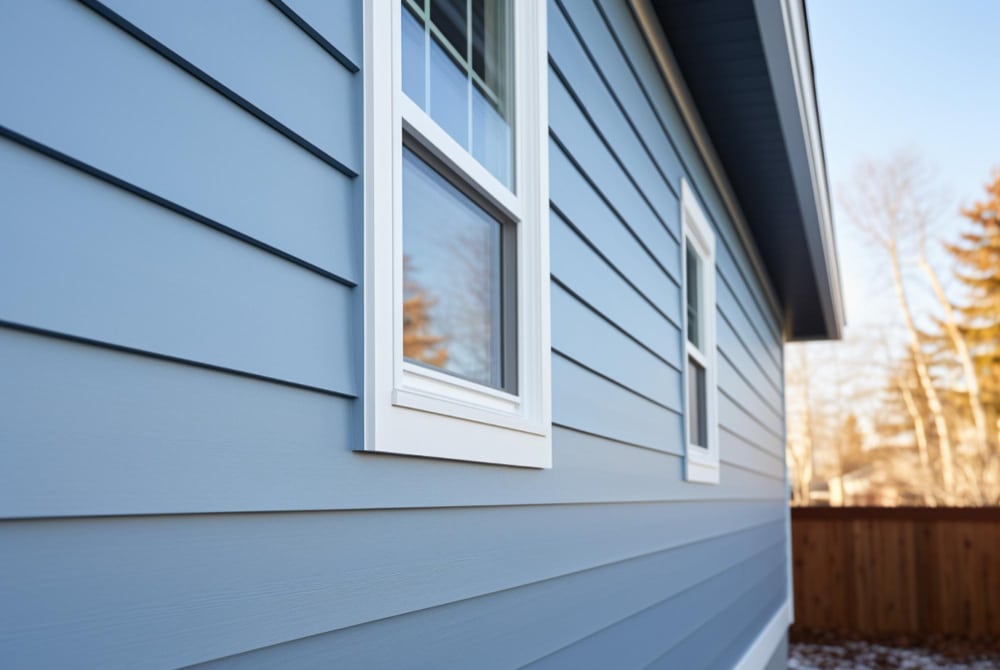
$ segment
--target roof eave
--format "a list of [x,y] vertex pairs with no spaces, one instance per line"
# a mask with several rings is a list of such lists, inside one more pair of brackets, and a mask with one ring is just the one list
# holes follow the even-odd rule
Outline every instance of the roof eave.
[[[845,319],[829,192],[813,75],[810,45],[803,0],[754,0],[754,6],[789,161],[791,165],[803,225],[816,282],[824,321],[826,338],[838,339],[842,336]],[[793,331],[787,335],[790,340],[799,339]]]

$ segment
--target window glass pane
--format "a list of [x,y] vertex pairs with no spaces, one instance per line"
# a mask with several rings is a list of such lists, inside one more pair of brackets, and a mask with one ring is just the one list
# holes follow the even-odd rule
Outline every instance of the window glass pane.
[[467,49],[469,18],[466,13],[467,7],[467,0],[430,0],[431,22],[438,30],[446,43],[457,53],[464,54]]
[[403,148],[403,250],[404,256],[403,353],[408,360],[436,368],[485,385],[503,388],[503,282],[502,259],[503,225],[463,194],[409,149]]
[[707,448],[707,418],[706,377],[705,368],[689,356],[687,373],[688,387],[688,428],[690,444]]
[[404,2],[401,14],[402,70],[403,90],[414,102],[423,108],[426,100],[425,92],[426,84],[424,75],[425,71],[425,29],[423,19],[414,11],[409,3]]
[[700,284],[700,268],[701,260],[689,242],[686,248],[686,298],[687,320],[687,340],[701,350],[701,310],[700,299],[702,291]]
[[[513,185],[513,133],[512,56],[509,0],[401,0],[403,4],[403,91],[420,106],[451,136],[503,183],[509,187]],[[414,30],[424,32],[424,40],[418,44],[415,34],[410,35]]]
[[468,76],[456,63],[443,41],[434,35],[430,41],[429,85],[430,99],[425,108],[433,119],[453,138],[464,147],[469,148],[468,91]]

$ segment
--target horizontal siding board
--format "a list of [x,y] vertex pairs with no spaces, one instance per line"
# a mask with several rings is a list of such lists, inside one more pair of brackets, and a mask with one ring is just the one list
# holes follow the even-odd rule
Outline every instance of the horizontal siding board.
[[610,153],[606,145],[601,142],[593,127],[587,120],[563,83],[550,68],[549,85],[550,128],[553,134],[596,188],[599,194],[616,216],[635,236],[663,273],[675,284],[679,284],[680,268],[679,245],[669,234],[665,226],[656,218],[655,213]]
[[780,412],[764,401],[756,391],[746,380],[742,375],[740,370],[720,351],[717,357],[718,381],[720,392],[725,394],[734,399],[776,438],[782,439],[784,428],[783,419]]
[[550,141],[550,196],[553,204],[569,222],[646,296],[665,316],[680,324],[680,287],[672,282],[608,205],[594,190],[558,144]]
[[[616,43],[627,59],[628,65],[638,79],[665,132],[678,153],[682,164],[721,238],[717,251],[717,261],[732,282],[738,277],[745,286],[749,300],[746,305],[774,337],[779,337],[781,330],[778,324],[778,317],[767,306],[762,296],[764,289],[754,271],[747,252],[742,247],[735,230],[729,222],[721,196],[714,187],[711,177],[677,108],[672,95],[627,4],[618,0],[595,0],[616,39]],[[733,258],[734,254],[739,258],[738,262]],[[727,260],[730,268],[725,267]]]
[[720,457],[721,461],[744,469],[784,481],[784,461],[772,453],[764,450],[752,444],[741,437],[724,428],[719,431]]
[[763,450],[780,459],[784,460],[784,440],[782,436],[776,435],[763,425],[749,412],[724,393],[719,393],[719,406],[720,432],[725,431],[739,436],[743,440]]
[[[215,670],[280,667],[301,670],[336,667],[355,668],[446,668],[473,667],[482,670],[519,667],[674,595],[693,583],[698,583],[735,566],[739,562],[781,542],[784,535],[782,523],[776,522],[717,538],[475,598],[277,646],[205,664],[200,670]],[[615,663],[605,667],[628,667]]]
[[490,508],[295,514],[203,515],[11,522],[0,524],[4,551],[0,556],[0,600],[19,603],[19,608],[0,608],[0,648],[21,667],[171,667],[203,661],[519,586],[730,533],[774,520],[778,511],[775,503],[673,503]]
[[[548,20],[550,58],[554,63],[559,77],[568,83],[567,89],[580,103],[615,162],[633,183],[660,223],[667,228],[675,243],[680,239],[681,232],[676,195],[669,187],[631,127],[630,120],[622,112],[606,83],[592,62],[590,52],[578,41],[558,4],[550,2]],[[662,234],[660,230],[646,229],[652,240],[658,239]],[[667,265],[675,277],[679,277],[678,264]]]
[[[91,11],[75,3],[41,0],[13,7],[0,25],[0,85],[7,101],[0,109],[0,124],[157,195],[355,282],[360,272],[359,184],[337,171]],[[51,39],[52,35],[72,35],[74,39]],[[341,115],[330,109],[331,123]]]
[[668,652],[647,666],[652,670],[672,670],[676,668],[689,668],[693,670],[701,668],[733,668],[742,654],[749,646],[784,600],[784,585],[787,579],[783,562],[778,561],[776,565],[772,562],[770,571],[759,581],[744,580],[742,588],[730,590],[724,607],[716,617],[704,622],[696,631]]
[[[734,595],[746,592],[747,584],[759,583],[782,561],[783,551],[780,540],[766,548],[744,549],[737,554],[739,562],[706,578],[685,580],[686,588],[628,617],[528,666],[532,670],[541,670],[565,668],[602,670],[606,668],[637,669],[643,668],[682,642],[699,627],[711,623],[715,617],[725,616],[726,608],[735,600]],[[689,669],[699,668],[696,658],[688,665],[680,664],[669,667]],[[702,649],[702,656],[710,656],[715,647],[711,644]]]
[[720,280],[716,282],[716,299],[718,307],[726,317],[744,344],[752,353],[755,360],[773,382],[783,388],[782,359],[781,354],[782,342],[763,334],[751,324],[749,318],[722,274],[718,273]]
[[577,361],[585,361],[591,369],[644,397],[677,412],[682,411],[680,371],[652,354],[557,284],[551,286],[552,334],[552,346],[562,354]]
[[[580,236],[555,210],[550,215],[550,246],[552,275],[557,281],[643,345],[674,366],[679,366],[681,358],[681,340],[679,328],[665,317],[597,251],[586,243]],[[560,325],[553,320],[553,327]]]
[[[165,3],[138,3],[121,0],[104,0],[110,8],[166,46],[319,147],[357,173],[361,171],[361,137],[357,130],[362,127],[362,77],[346,69],[273,7],[264,3],[204,2],[193,0]],[[360,34],[362,29],[359,17],[352,31]]]
[[648,149],[675,196],[679,194],[680,184],[684,171],[676,151],[638,81],[621,53],[611,33],[593,2],[562,2],[562,7],[569,11],[568,20],[580,35],[580,39],[595,56],[605,80],[613,83],[612,92],[637,131],[640,139]]
[[723,245],[716,245],[716,264],[726,286],[736,297],[740,309],[749,321],[751,329],[765,344],[766,350],[775,362],[780,363],[781,359],[782,338],[780,334],[768,326],[764,316],[764,312],[755,304],[754,294],[745,281],[740,278],[740,271],[730,251]]
[[0,228],[0,283],[19,289],[0,293],[0,319],[34,327],[247,372],[342,393],[356,393],[353,335],[345,326],[353,311],[352,289],[178,215],[11,142],[0,140],[0,172],[7,175],[8,194],[0,204],[0,218],[7,223]]
[[553,351],[552,364],[552,379],[553,423],[648,448],[677,453],[682,443],[682,431],[681,416],[601,377],[577,363]]
[[734,365],[752,387],[760,399],[780,415],[783,401],[781,390],[781,385],[773,381],[759,366],[755,357],[721,311],[717,310],[716,318],[717,346]]
[[[553,469],[540,471],[447,461],[356,453],[356,401],[85,345],[0,328],[0,392],[7,400],[0,408],[0,483],[0,514],[9,517],[104,515],[454,506],[457,500],[468,506],[599,502],[782,498],[781,481],[727,464],[729,457],[723,446],[722,486],[708,487],[683,482],[678,438],[662,440],[665,453],[558,427],[553,430]],[[734,451],[733,464],[745,466]]]

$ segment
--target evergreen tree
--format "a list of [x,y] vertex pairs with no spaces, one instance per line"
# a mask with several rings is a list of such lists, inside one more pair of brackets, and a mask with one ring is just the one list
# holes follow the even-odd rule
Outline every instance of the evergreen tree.
[[962,233],[960,244],[946,245],[947,250],[958,264],[957,277],[968,288],[966,302],[955,307],[962,316],[962,331],[970,345],[980,376],[984,403],[992,409],[993,419],[997,419],[997,410],[1000,405],[1000,170],[986,187],[987,197],[962,211],[963,216],[972,224],[972,229]]
[[960,244],[945,245],[957,265],[956,276],[966,289],[965,301],[954,306],[961,318],[960,329],[967,343],[978,382],[985,424],[988,428],[986,436],[986,450],[976,468],[980,498],[988,504],[1000,504],[1000,169],[986,186],[986,198],[961,211],[971,225],[961,236]]

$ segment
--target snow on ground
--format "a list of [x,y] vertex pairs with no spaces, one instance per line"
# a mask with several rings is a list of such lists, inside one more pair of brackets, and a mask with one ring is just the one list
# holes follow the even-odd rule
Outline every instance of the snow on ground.
[[1000,641],[972,641],[938,638],[932,638],[921,641],[873,641],[853,639],[841,640],[825,635],[818,639],[797,640],[790,643],[788,666],[789,670],[946,670],[1000,670]]

